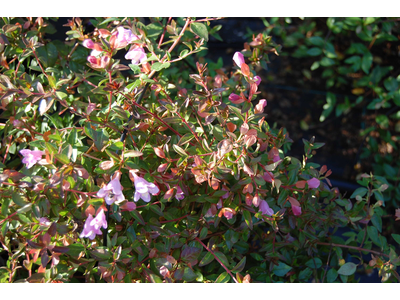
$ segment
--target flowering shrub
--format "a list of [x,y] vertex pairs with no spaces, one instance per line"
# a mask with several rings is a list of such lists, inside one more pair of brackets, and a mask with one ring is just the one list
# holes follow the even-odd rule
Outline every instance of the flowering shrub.
[[[381,178],[366,174],[361,181],[366,190],[353,201],[344,198],[330,185],[328,168],[310,162],[314,151],[324,144],[305,140],[305,154],[302,160],[285,155],[291,140],[285,129],[270,128],[268,121],[266,100],[258,97],[261,80],[256,71],[261,59],[277,49],[268,36],[258,36],[233,55],[230,73],[217,64],[208,63],[196,53],[203,51],[210,34],[217,36],[218,26],[212,27],[212,19],[178,18],[155,18],[146,24],[135,18],[96,18],[89,21],[96,29],[86,34],[84,22],[79,17],[69,21],[66,42],[48,40],[45,35],[52,32],[51,23],[43,18],[15,18],[2,20],[1,42],[2,72],[0,79],[0,96],[5,122],[1,126],[1,243],[6,263],[0,270],[0,282],[103,282],[310,282],[354,282],[356,268],[378,268],[383,280],[399,280],[396,268],[400,262],[395,250],[381,233],[381,203],[371,197],[384,189]],[[339,227],[349,227],[344,239],[334,234]],[[355,253],[356,263],[351,260],[349,253]],[[362,253],[368,255],[368,265]]]

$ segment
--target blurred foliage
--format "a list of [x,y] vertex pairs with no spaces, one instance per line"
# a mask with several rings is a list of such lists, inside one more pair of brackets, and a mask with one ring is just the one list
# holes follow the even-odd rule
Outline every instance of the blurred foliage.
[[[320,91],[325,84],[326,96],[326,102],[321,108],[320,122],[325,122],[327,118],[340,117],[348,114],[351,110],[358,109],[364,118],[360,124],[360,135],[364,137],[364,142],[361,146],[358,157],[360,162],[355,167],[359,173],[372,171],[386,179],[389,187],[383,194],[385,204],[396,208],[400,202],[400,162],[399,158],[400,124],[400,91],[399,87],[400,77],[400,66],[399,62],[400,48],[399,40],[400,32],[400,18],[353,17],[341,18],[329,17],[331,18],[279,18],[263,19],[265,27],[264,34],[272,36],[281,43],[283,47],[280,55],[301,59],[309,65],[301,71],[307,81]],[[372,160],[372,167],[367,166]],[[254,33],[249,30],[249,36]]]

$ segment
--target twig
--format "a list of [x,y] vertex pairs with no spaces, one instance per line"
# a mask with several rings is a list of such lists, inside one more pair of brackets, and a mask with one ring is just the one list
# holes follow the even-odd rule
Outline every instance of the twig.
[[218,258],[213,252],[213,251],[208,248],[200,239],[196,237],[195,239],[200,243],[201,243],[204,248],[211,253],[220,264],[227,272],[232,278],[233,279],[235,283],[239,283],[238,282],[231,272],[229,270]]

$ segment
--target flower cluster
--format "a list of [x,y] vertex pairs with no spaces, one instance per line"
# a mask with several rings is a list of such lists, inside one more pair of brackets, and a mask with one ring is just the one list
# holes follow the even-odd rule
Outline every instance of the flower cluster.
[[22,163],[26,164],[26,168],[29,169],[39,161],[42,159],[42,155],[46,154],[44,152],[39,150],[35,150],[23,149],[24,150],[20,150],[20,154],[22,154],[24,158],[22,159]]

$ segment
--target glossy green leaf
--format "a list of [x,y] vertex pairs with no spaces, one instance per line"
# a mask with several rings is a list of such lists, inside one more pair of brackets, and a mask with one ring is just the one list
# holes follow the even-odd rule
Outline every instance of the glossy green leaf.
[[337,278],[338,276],[338,272],[334,269],[333,268],[331,269],[327,272],[327,282],[330,283],[334,282]]
[[227,272],[224,272],[220,274],[216,280],[215,283],[225,283],[229,282],[231,277],[230,276]]
[[208,33],[207,26],[204,24],[199,22],[195,22],[190,24],[190,27],[193,33],[197,35],[201,38],[202,38],[206,41],[208,41]]
[[337,272],[340,276],[341,275],[349,276],[355,273],[357,266],[357,265],[351,262],[348,262],[341,266]]
[[281,277],[285,276],[292,268],[292,267],[282,262],[279,262],[279,265],[274,265],[273,269],[273,273],[278,276]]

